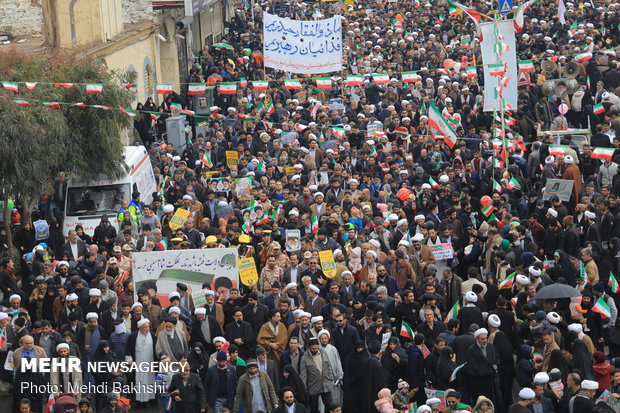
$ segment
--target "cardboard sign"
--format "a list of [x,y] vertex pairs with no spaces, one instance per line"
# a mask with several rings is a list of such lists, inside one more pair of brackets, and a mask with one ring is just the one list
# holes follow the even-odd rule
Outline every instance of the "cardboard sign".
[[336,275],[337,271],[335,267],[335,262],[333,256],[333,250],[325,250],[318,253],[321,264],[322,271],[326,277],[331,279]]
[[192,292],[191,295],[194,305],[195,308],[197,308],[205,306],[207,302],[206,297],[206,293],[208,290],[206,289],[202,289],[204,290],[199,290],[195,292]]
[[236,168],[239,162],[239,155],[237,151],[226,151],[226,160],[228,168]]
[[444,260],[453,258],[453,249],[451,243],[445,243],[441,244],[431,245],[430,248],[436,260]]
[[178,229],[182,228],[184,223],[190,215],[190,211],[186,210],[187,209],[179,208],[181,209],[177,209],[177,210],[172,218],[169,223],[169,227],[174,231],[178,230]]
[[252,256],[248,258],[240,259],[238,261],[238,267],[240,282],[245,285],[250,287],[257,283],[259,278],[254,259]]
[[549,200],[552,195],[557,195],[560,201],[564,201],[569,202],[571,195],[573,192],[573,180],[558,179],[551,178],[547,179],[545,188],[543,190],[543,200]]

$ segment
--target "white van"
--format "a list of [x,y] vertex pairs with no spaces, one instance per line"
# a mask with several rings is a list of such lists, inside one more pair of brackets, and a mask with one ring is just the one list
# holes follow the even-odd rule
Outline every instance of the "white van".
[[94,232],[95,227],[99,225],[103,214],[107,215],[111,223],[118,229],[117,215],[123,198],[131,202],[131,195],[135,190],[141,193],[141,202],[149,205],[152,201],[152,194],[158,190],[148,152],[144,146],[125,146],[122,156],[130,171],[121,179],[113,181],[107,179],[86,183],[78,176],[70,176],[68,180],[63,228],[63,232],[65,236],[79,224],[83,226],[85,232],[92,236]]

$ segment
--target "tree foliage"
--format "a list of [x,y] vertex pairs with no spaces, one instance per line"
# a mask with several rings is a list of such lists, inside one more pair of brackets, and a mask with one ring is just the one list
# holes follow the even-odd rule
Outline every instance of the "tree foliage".
[[[7,90],[0,91],[0,173],[0,188],[4,194],[25,194],[35,199],[52,188],[55,178],[61,170],[82,176],[86,180],[94,180],[104,175],[115,179],[124,172],[125,165],[121,159],[122,151],[121,134],[125,128],[131,126],[131,119],[119,110],[119,106],[129,107],[133,99],[132,93],[123,86],[132,80],[129,74],[109,71],[103,62],[72,57],[58,58],[36,58],[14,51],[0,54],[0,79],[4,81],[25,82],[39,82],[33,91],[20,84],[19,95]],[[19,107],[10,100],[14,97],[36,100],[108,106],[115,110],[109,110],[62,105],[62,109],[52,109],[32,100],[29,107]],[[97,83],[103,84],[103,94],[86,94],[84,84]],[[75,83],[73,88],[55,87],[54,82]]]

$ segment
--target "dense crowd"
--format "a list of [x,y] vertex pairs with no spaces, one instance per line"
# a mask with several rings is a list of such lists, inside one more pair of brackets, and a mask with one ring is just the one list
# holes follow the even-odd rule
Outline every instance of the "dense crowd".
[[[165,143],[165,120],[177,104],[193,109],[186,85],[157,106],[152,99],[137,107],[145,114],[134,125],[149,150],[159,188],[148,205],[136,191],[114,217],[104,217],[90,236],[78,225],[66,241],[53,221],[48,239],[38,243],[30,223],[15,224],[14,242],[22,259],[4,258],[0,275],[4,312],[0,312],[0,363],[11,357],[0,374],[0,390],[13,393],[15,411],[43,411],[49,395],[23,390],[22,383],[154,384],[162,378],[153,373],[49,374],[19,371],[21,357],[77,357],[84,361],[187,361],[187,369],[164,379],[175,412],[388,413],[398,410],[425,412],[612,412],[620,405],[620,321],[617,316],[620,269],[620,179],[618,173],[620,78],[614,50],[620,36],[620,6],[610,2],[561,3],[566,11],[560,14],[557,3],[541,0],[527,9],[523,30],[516,35],[518,60],[532,60],[535,67],[519,90],[518,105],[500,119],[482,110],[483,77],[478,39],[468,15],[444,3],[393,2],[243,3],[226,30],[226,47],[208,47],[194,63],[187,82],[214,86],[214,103],[205,128],[199,117],[188,119],[190,145],[176,149]],[[262,10],[299,20],[343,15],[344,71],[331,78],[332,86],[319,88],[314,78],[281,73],[262,66]],[[206,306],[195,308],[188,286],[179,282],[175,291],[159,291],[156,283],[145,283],[134,292],[131,257],[135,251],[236,247],[241,258],[253,257],[260,277],[253,286],[235,285],[224,293],[206,282]],[[157,393],[138,390],[131,393],[74,394],[81,412],[119,412],[156,403]],[[435,135],[427,114],[432,102],[459,135],[454,145]],[[578,65],[577,88],[560,80],[549,97],[544,91],[545,80],[560,78],[568,64],[584,52],[593,55]],[[336,275],[323,273],[318,251],[332,250]],[[180,208],[190,212],[181,229],[173,230],[169,223]],[[546,187],[559,179],[573,183],[564,195]],[[220,93],[220,82],[237,82],[236,94]],[[301,89],[286,89],[284,79],[300,78]],[[586,142],[574,142],[572,129],[586,130]],[[494,14],[487,2],[474,7],[483,16]],[[346,77],[360,75],[364,81],[350,87]],[[418,81],[404,80],[402,72],[417,72]],[[388,84],[377,84],[375,76],[389,74]],[[226,151],[236,151],[239,159],[230,163]],[[269,80],[265,90],[255,90],[259,80]],[[464,71],[467,66],[477,67],[475,76]],[[55,188],[64,189],[64,175]]]

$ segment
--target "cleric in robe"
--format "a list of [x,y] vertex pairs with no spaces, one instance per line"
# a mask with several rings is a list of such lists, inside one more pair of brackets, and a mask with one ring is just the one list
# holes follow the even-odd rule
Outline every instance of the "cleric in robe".
[[[157,361],[156,352],[157,337],[150,331],[151,324],[149,318],[143,318],[137,322],[138,330],[133,332],[130,336],[127,342],[127,350],[126,361],[133,361],[137,363]],[[155,378],[156,374],[153,372],[135,372],[135,384],[141,389],[147,388],[148,386],[155,385]],[[135,397],[140,406],[150,403],[156,398],[155,392],[136,391]]]
[[267,349],[269,359],[275,361],[279,366],[280,357],[282,353],[286,348],[288,340],[288,332],[286,326],[280,322],[281,316],[280,312],[274,309],[269,312],[270,319],[262,325],[257,338],[257,343],[261,345]]
[[488,343],[488,330],[484,328],[479,328],[474,334],[476,342],[470,346],[467,352],[467,359],[466,372],[470,380],[471,392],[471,400],[477,400],[478,396],[482,395],[490,399],[496,407],[501,407],[501,395],[499,391],[499,384],[497,372],[497,365],[498,359],[495,348],[492,344]]
[[184,336],[176,327],[178,319],[168,316],[164,322],[164,329],[158,337],[155,349],[157,356],[160,360],[166,358],[170,361],[178,362],[182,359],[187,358],[189,354],[188,346]]

